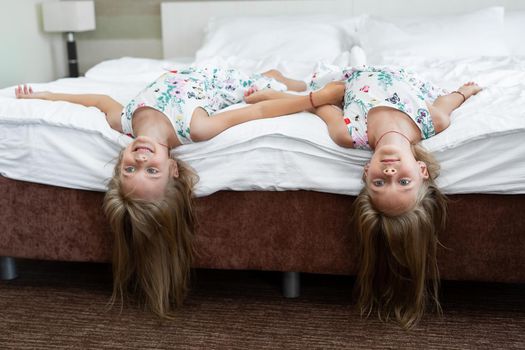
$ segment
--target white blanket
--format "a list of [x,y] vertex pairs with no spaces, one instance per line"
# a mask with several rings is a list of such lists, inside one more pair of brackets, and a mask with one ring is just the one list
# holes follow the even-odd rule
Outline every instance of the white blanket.
[[[477,80],[485,89],[452,114],[452,125],[441,134],[423,142],[424,146],[435,153],[442,166],[439,184],[446,193],[525,193],[525,58],[506,58],[449,61],[400,60],[399,65],[407,66],[445,88],[454,89],[467,80]],[[356,195],[361,187],[362,167],[370,156],[370,152],[339,147],[332,142],[322,121],[310,113],[299,113],[293,115],[250,122],[233,127],[211,140],[179,147],[173,152],[194,167],[201,178],[195,191],[199,197],[224,189],[243,190],[295,190],[302,189]],[[102,113],[94,108],[88,108],[70,103],[14,99],[13,88],[0,90],[0,174],[10,178],[65,187],[103,191],[107,180],[111,175],[119,149],[131,140],[109,128]],[[107,93],[124,104],[148,82],[169,68],[181,67],[180,63],[125,58],[106,62],[89,71],[85,78],[63,79],[47,84],[34,84],[35,90],[76,93]],[[262,70],[270,68],[260,63],[232,58],[227,61],[206,63],[211,65],[240,66],[245,70]],[[296,67],[290,62],[271,62],[290,75],[305,78],[306,66]]]

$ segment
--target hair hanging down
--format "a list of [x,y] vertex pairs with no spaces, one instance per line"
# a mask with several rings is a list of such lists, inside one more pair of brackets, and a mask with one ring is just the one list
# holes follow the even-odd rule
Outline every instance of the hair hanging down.
[[188,288],[190,267],[192,262],[195,219],[193,208],[193,187],[197,180],[195,173],[181,161],[177,160],[179,175],[178,179],[169,178],[164,198],[154,202],[130,198],[123,190],[120,178],[121,153],[113,175],[108,185],[108,190],[104,199],[104,210],[114,235],[113,262],[113,293],[110,302],[111,306],[118,298],[122,302],[129,293],[137,296],[140,302],[161,317],[169,317],[173,304],[180,306]]
[[423,315],[428,306],[429,301],[434,304],[437,312],[442,313],[438,298],[439,288],[439,274],[436,256],[438,241],[438,233],[445,229],[446,211],[446,199],[436,185],[434,180],[439,174],[439,165],[432,155],[424,150],[421,146],[417,145],[412,148],[415,159],[426,163],[430,176],[423,183],[417,197],[415,207],[408,212],[395,217],[382,214],[374,208],[367,187],[363,188],[353,205],[353,215],[360,240],[361,261],[356,282],[357,303],[362,315],[369,316],[375,308],[380,319],[387,319],[393,316],[407,329],[416,325]]

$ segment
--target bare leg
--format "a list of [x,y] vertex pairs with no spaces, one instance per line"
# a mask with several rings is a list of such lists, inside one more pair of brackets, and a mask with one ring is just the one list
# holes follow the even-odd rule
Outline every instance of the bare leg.
[[278,81],[286,85],[288,90],[300,92],[301,91],[305,91],[307,87],[305,82],[298,80],[291,79],[284,76],[280,71],[273,69],[262,73],[262,74],[268,77],[273,78]]
[[[464,103],[467,99],[481,91],[481,87],[473,82],[468,82],[456,90],[461,93],[454,92],[437,98],[432,105],[427,104],[433,121],[436,132],[440,132],[447,128],[450,124],[450,116],[452,112]],[[462,98],[464,94],[465,98]]]

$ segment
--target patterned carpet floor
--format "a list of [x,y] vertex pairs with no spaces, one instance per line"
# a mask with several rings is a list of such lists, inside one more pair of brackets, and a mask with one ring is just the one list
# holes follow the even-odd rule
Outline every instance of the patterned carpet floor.
[[406,332],[394,322],[382,322],[374,317],[366,319],[360,317],[352,302],[352,278],[344,276],[302,275],[301,296],[295,299],[282,298],[280,287],[281,274],[274,272],[199,270],[194,271],[192,289],[183,307],[179,309],[175,320],[163,321],[133,305],[108,309],[107,304],[111,291],[111,268],[105,264],[48,262],[19,260],[19,278],[12,281],[0,281],[0,349],[525,349],[525,285],[454,282],[444,282],[442,289],[443,316],[427,315],[415,329]]

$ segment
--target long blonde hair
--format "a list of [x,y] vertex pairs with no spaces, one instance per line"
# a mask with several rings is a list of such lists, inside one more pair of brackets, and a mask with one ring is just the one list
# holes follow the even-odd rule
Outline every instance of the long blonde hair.
[[195,216],[193,209],[193,187],[197,180],[195,173],[181,161],[177,160],[179,175],[177,179],[170,178],[163,198],[156,201],[148,201],[132,198],[123,190],[120,175],[121,153],[113,175],[108,184],[108,190],[104,198],[104,211],[108,219],[114,236],[113,253],[113,292],[110,302],[111,306],[119,298],[121,302],[130,294],[135,295],[142,304],[161,317],[169,317],[174,303],[177,307],[181,304],[188,289],[190,268],[192,263]]
[[375,308],[380,319],[387,319],[393,316],[407,329],[417,324],[428,307],[429,301],[434,305],[437,312],[442,313],[438,298],[439,290],[439,273],[436,256],[438,241],[438,233],[444,231],[446,215],[446,199],[435,184],[435,179],[439,174],[439,165],[433,156],[418,145],[412,147],[415,159],[426,163],[430,177],[424,181],[417,195],[415,207],[410,211],[395,217],[385,215],[374,208],[367,186],[362,189],[353,205],[353,215],[355,226],[359,235],[361,260],[358,272],[355,291],[357,295],[357,303],[362,315],[369,316]]

